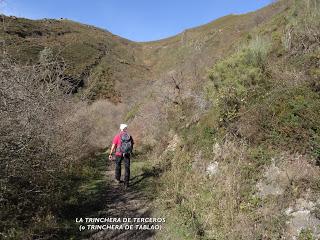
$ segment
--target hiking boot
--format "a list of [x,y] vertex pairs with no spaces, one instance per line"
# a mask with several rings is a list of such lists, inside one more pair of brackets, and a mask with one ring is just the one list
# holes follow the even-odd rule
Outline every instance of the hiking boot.
[[129,186],[129,182],[124,182],[124,189],[127,189]]
[[121,184],[125,182],[122,180],[117,180],[118,184]]

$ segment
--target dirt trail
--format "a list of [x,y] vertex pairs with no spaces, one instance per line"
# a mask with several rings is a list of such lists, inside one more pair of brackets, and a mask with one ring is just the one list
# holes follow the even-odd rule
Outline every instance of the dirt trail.
[[[106,188],[106,200],[103,209],[97,212],[94,217],[128,218],[143,218],[150,217],[151,215],[150,201],[140,189],[139,191],[139,185],[143,183],[143,181],[148,181],[148,176],[144,173],[135,176],[131,176],[130,182],[130,186],[126,189],[114,179],[114,163],[109,165],[105,175],[109,184]],[[96,232],[92,232],[92,235],[87,239],[91,240],[112,239],[117,240],[119,239],[124,240],[129,239],[146,240],[153,239],[155,232],[152,230],[103,230]]]

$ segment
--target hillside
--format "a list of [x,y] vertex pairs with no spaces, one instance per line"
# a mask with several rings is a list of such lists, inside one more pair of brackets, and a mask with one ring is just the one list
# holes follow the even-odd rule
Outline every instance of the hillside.
[[[206,67],[210,66],[230,50],[239,39],[255,27],[267,21],[274,15],[283,10],[284,6],[274,5],[253,13],[242,15],[233,15],[227,16],[197,28],[187,30],[176,36],[158,41],[143,43],[137,43],[118,37],[107,31],[91,26],[78,23],[64,19],[59,20],[47,19],[34,21],[26,19],[11,17],[3,17],[4,27],[0,30],[9,53],[22,63],[38,61],[39,54],[45,47],[53,49],[54,53],[63,58],[67,66],[66,73],[70,81],[78,87],[84,87],[84,91],[89,99],[107,98],[116,103],[134,98],[142,92],[138,89],[144,88],[152,80],[161,78],[166,72],[174,70],[179,71],[191,70],[190,66],[196,66],[204,77]],[[190,75],[189,71],[184,75]],[[120,96],[125,94],[125,98]]]
[[28,19],[3,17],[4,27],[0,30],[3,37],[9,54],[22,63],[36,63],[39,57],[39,53],[45,48],[49,48],[54,51],[54,55],[63,58],[67,67],[65,73],[70,81],[78,87],[84,86],[87,90],[86,94],[89,99],[107,98],[114,102],[121,102],[120,90],[115,88],[116,82],[125,82],[130,78],[139,78],[149,71],[142,64],[140,60],[136,57],[138,49],[137,44],[121,38],[101,29],[67,20],[59,20],[49,19],[33,21]]
[[[158,217],[166,217],[166,223],[161,231],[86,232],[84,236],[93,239],[124,238],[141,239],[172,239],[255,240],[280,239],[311,240],[320,238],[320,128],[320,0],[281,0],[253,13],[226,16],[202,26],[186,30],[176,36],[152,42],[132,42],[101,29],[67,20],[32,20],[3,16],[5,28],[0,31],[6,51],[19,62],[13,65],[4,57],[1,74],[0,97],[5,104],[0,110],[2,120],[0,146],[5,160],[1,169],[5,169],[1,182],[5,188],[1,208],[6,215],[2,230],[10,237],[22,236],[27,227],[29,240],[35,236],[52,238],[67,235],[72,237],[81,235],[70,221],[76,212],[90,215],[121,214]],[[120,121],[127,122],[135,141],[135,153],[132,163],[132,185],[125,193],[112,179],[112,164],[107,161],[105,150]],[[71,96],[60,90],[64,80],[70,82],[76,87]],[[41,62],[41,56],[53,50],[53,63]],[[56,73],[64,63],[66,68],[64,74]],[[37,198],[44,200],[42,205],[33,204]],[[123,207],[124,202],[130,204],[128,208]],[[42,225],[31,224],[43,221]]]

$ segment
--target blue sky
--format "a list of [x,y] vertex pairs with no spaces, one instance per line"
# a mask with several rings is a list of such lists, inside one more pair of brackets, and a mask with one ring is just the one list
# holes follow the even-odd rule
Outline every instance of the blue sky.
[[103,28],[113,33],[135,41],[144,41],[157,40],[177,34],[186,29],[204,24],[220,17],[231,13],[236,14],[244,13],[258,9],[271,3],[271,0],[166,0],[89,0],[5,0],[4,3],[0,3],[0,12],[11,15],[33,19],[50,18],[67,18],[69,19]]

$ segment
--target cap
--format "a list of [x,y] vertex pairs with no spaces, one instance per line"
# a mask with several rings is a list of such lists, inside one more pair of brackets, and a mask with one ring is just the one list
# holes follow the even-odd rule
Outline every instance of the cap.
[[120,130],[123,130],[128,127],[127,124],[120,124]]

